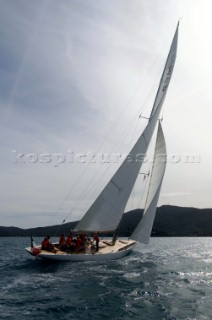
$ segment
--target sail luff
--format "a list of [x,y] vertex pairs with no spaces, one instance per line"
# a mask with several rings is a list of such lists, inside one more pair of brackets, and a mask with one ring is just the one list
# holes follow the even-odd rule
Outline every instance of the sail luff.
[[130,238],[134,240],[148,244],[150,238],[152,227],[154,222],[157,205],[158,200],[163,179],[166,167],[166,148],[165,141],[161,125],[161,123],[159,123],[156,142],[154,157],[153,164],[147,196],[146,204],[145,205],[143,217],[135,229]]
[[130,159],[133,159],[132,163],[127,157],[112,178],[82,218],[75,228],[76,231],[96,232],[100,231],[103,232],[114,231],[119,223],[129,198],[143,162],[145,158],[137,160],[137,155],[145,155],[152,137],[165,97],[172,73],[176,57],[178,26],[170,48],[170,49],[158,90],[149,121],[141,136],[139,138],[133,147],[130,152]]
[[[150,117],[152,117],[157,107],[159,101],[164,101],[169,84],[169,83],[171,79],[173,69],[176,58],[177,46],[178,41],[178,37],[179,21],[172,41],[171,48],[167,57],[164,69],[161,77],[160,82],[156,95],[151,113]],[[172,53],[175,52],[175,54]]]

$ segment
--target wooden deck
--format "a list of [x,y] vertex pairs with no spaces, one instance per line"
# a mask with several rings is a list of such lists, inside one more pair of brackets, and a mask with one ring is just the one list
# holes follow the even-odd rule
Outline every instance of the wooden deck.
[[136,243],[135,242],[134,240],[120,240],[116,241],[115,245],[112,245],[111,241],[106,241],[102,240],[104,241],[100,241],[100,247],[98,253],[102,253],[103,254],[116,252],[121,251],[126,249]]
[[[80,254],[104,254],[113,253],[128,249],[130,247],[135,244],[135,241],[133,240],[117,240],[115,244],[113,245],[111,241],[105,240],[101,240],[99,243],[99,248],[98,253],[90,244],[85,246],[85,250],[84,251],[76,252],[71,252],[61,251],[60,249],[56,248],[56,252],[50,252],[45,250],[41,250],[40,246],[36,247],[39,248],[41,252],[40,251],[41,254],[56,255],[61,255]],[[27,250],[28,252],[32,250]],[[29,248],[27,249],[32,249],[30,248]]]

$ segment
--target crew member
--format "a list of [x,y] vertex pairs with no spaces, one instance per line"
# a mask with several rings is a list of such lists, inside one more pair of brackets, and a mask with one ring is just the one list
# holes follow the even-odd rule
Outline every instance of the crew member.
[[49,239],[48,241],[47,237],[45,237],[42,242],[41,245],[41,249],[44,250],[48,250],[49,248]]
[[78,236],[76,241],[76,245],[75,250],[77,252],[81,251],[83,248],[83,242],[80,236]]
[[59,246],[60,250],[65,250],[66,249],[66,245],[65,240],[66,242],[65,238],[65,234],[63,234],[65,233],[61,234],[59,241]]
[[50,241],[50,236],[47,236],[47,238],[46,236],[42,242],[41,246],[42,250],[50,251],[55,253],[56,251],[54,246]]
[[65,241],[66,249],[71,250],[72,246],[73,237],[72,234],[69,234],[69,235]]
[[95,235],[94,233],[93,239],[96,243],[96,250],[98,253],[99,247],[99,237],[97,233]]

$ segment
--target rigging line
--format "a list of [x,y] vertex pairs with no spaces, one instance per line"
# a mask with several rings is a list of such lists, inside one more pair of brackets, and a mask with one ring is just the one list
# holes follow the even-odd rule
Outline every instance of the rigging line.
[[[21,60],[19,65],[18,66],[17,71],[13,77],[14,83],[13,81],[12,85],[7,101],[4,106],[4,110],[3,115],[1,113],[0,124],[5,124],[14,105],[16,97],[18,94],[19,87],[21,83],[24,73],[27,68],[27,64],[29,61],[29,59],[33,50],[33,46],[40,34],[40,29],[41,23],[45,18],[47,15],[47,11],[49,4],[49,0],[45,2],[43,1],[39,7],[39,11],[33,15],[35,19],[32,22],[32,27],[30,31],[30,37],[26,44],[25,49],[21,57]],[[1,126],[0,129],[0,133],[2,132],[3,126]]]
[[[111,210],[112,209],[116,208],[115,203],[116,205],[116,200],[115,198],[113,202],[110,206]],[[124,212],[126,208],[126,204],[120,219],[119,222],[119,224],[123,216]],[[122,199],[121,204],[124,203],[126,202],[124,201],[126,200]]]
[[[144,193],[146,189],[145,190],[146,186],[147,183],[148,179],[148,178],[146,178],[144,183],[143,190],[141,196],[141,197],[139,204],[139,208],[140,207],[142,199],[143,199]],[[150,171],[149,169],[148,174],[145,175],[149,177],[150,175]],[[149,147],[153,149],[153,144],[149,144],[151,145]],[[135,179],[138,180],[138,179],[139,178]],[[143,166],[143,163],[142,164]]]
[[[147,76],[150,72],[153,67],[156,63],[159,58],[160,54],[162,51],[164,46],[160,49],[159,53],[153,62],[143,78],[139,83],[132,96],[124,108],[124,109],[116,119],[112,127],[114,127],[118,121],[127,109],[131,102],[133,101],[134,97],[138,91],[142,83],[146,80]],[[88,164],[85,167],[85,168],[81,174],[80,177],[78,177],[70,191],[67,194],[62,202],[60,203],[55,212],[55,214],[51,220],[52,221],[54,220],[59,211],[70,196],[70,195],[74,189],[75,189],[79,182],[82,176],[83,176],[87,169],[90,163],[86,163]],[[103,141],[98,148],[96,152],[97,153],[98,153],[111,133],[111,129],[106,135],[106,136],[103,140]]]
[[[122,178],[127,182],[125,183],[129,183],[129,178],[126,178],[125,176],[123,177]],[[127,169],[132,172],[133,172],[133,167],[129,166]],[[139,137],[138,140],[140,137],[139,135]],[[129,148],[128,147],[128,149],[129,149]],[[141,163],[141,165],[142,165],[142,164]],[[108,167],[108,169],[109,169],[109,168]]]
[[[126,168],[128,169],[128,170],[132,172],[134,171],[133,167],[130,166]],[[127,184],[129,182],[129,178],[126,178],[125,176],[123,177],[122,177],[126,182]],[[131,195],[133,191],[134,193],[134,188],[131,193]],[[152,147],[152,144],[150,144],[150,147]],[[138,178],[137,177],[135,181],[137,181]],[[141,165],[142,167],[143,163],[143,161]],[[144,135],[144,139],[145,141],[145,137]],[[139,136],[138,140],[140,138]]]
[[[164,66],[162,63],[161,66],[160,71],[159,69],[157,76],[156,74],[155,80],[143,103],[142,104],[139,109],[141,110],[144,106],[144,111],[146,107],[147,110],[147,102],[150,97],[151,96],[153,91],[156,86],[156,85],[160,80],[161,74],[164,68]],[[136,130],[138,126],[139,122],[137,121],[135,125],[134,131],[133,132],[131,142],[130,140],[129,144],[130,146],[135,135]],[[142,117],[142,112],[140,111],[138,111],[138,118],[146,119],[148,120],[151,118],[143,116]],[[154,102],[153,100],[153,106],[154,104],[155,100]],[[158,60],[158,57],[157,58]]]
[[146,179],[145,179],[142,193],[141,194],[141,198],[140,199],[138,208],[141,208],[141,203],[143,199],[144,195],[144,193],[146,190],[147,182],[149,179],[150,172],[149,171]]
[[[60,208],[61,210],[62,206],[69,197],[72,192],[76,187],[78,183],[82,177],[85,173],[89,165],[91,165],[91,163],[87,163],[85,168],[81,174],[77,181],[73,186],[69,192],[63,200],[58,207],[56,212],[54,216],[52,217],[51,222],[52,222],[58,213],[58,212]],[[117,148],[118,144],[120,144],[120,143],[123,138],[124,141],[124,135],[131,129],[130,125],[128,128],[124,130],[120,136],[120,138],[117,142],[116,145],[111,148],[110,153],[116,148]],[[78,200],[76,200],[72,208],[73,209],[70,209],[69,213],[65,218],[64,220],[66,220],[70,214],[71,211],[75,208],[77,204],[85,193],[87,189],[85,188]],[[102,166],[99,167],[96,173],[96,176],[104,164],[103,162]],[[92,177],[88,184],[89,186],[92,182],[93,178]],[[131,122],[134,122],[134,120],[133,118]],[[99,178],[102,178],[104,174],[103,172],[103,175]],[[109,166],[107,170],[109,170],[110,167]],[[100,147],[99,150],[101,147],[100,145]]]
[[[143,102],[141,107],[140,108],[144,105],[146,105],[147,102],[150,96],[150,93],[151,95],[155,86],[156,88],[156,85],[160,80],[161,75],[162,71],[164,68],[164,67],[162,64],[159,72],[158,70],[158,73],[152,86],[144,102]],[[136,130],[138,126],[139,122],[137,121],[135,125],[132,137],[129,143],[128,142],[129,147],[132,143],[132,141],[135,135]],[[151,118],[144,117],[142,116],[142,112],[141,114],[139,110],[138,113],[139,114],[138,118],[148,119],[148,120]],[[153,104],[154,106],[155,101],[154,99]],[[144,138],[146,142],[145,135],[144,137]]]
[[[129,148],[131,144],[132,146],[132,142],[134,138],[135,134],[136,131],[139,123],[139,121],[136,121],[132,135],[131,139],[128,144]],[[140,135],[139,136],[140,138]]]
[[[144,181],[148,180],[145,178],[149,176],[149,172],[148,174],[144,173],[141,173],[140,171],[140,175],[138,175],[137,180],[136,178],[136,182],[134,186],[133,189],[132,194],[131,198],[132,196],[132,203],[131,208],[133,211],[134,205],[134,204],[136,197],[136,186],[137,188],[136,184],[137,182],[137,185],[140,179],[139,178],[140,176],[142,174],[144,177],[142,180],[142,181],[141,185],[144,184]],[[143,187],[144,189],[144,186]]]
[[149,120],[150,118],[149,117],[141,116],[141,115],[140,113],[139,118],[140,118]]
[[[110,162],[108,167],[105,170],[101,176],[100,176],[98,180],[99,182],[97,183],[95,183],[94,189],[92,195],[88,201],[87,200],[87,204],[91,201],[97,189],[99,188],[100,182],[100,181],[106,174],[111,167],[112,163]],[[77,205],[80,201],[83,196],[85,197],[89,193],[91,188],[84,189],[80,196],[76,201],[70,210],[65,219],[66,220],[70,214],[77,206]],[[126,129],[125,130],[121,136],[119,140],[114,147],[113,146],[110,152],[112,152],[113,148],[114,150],[123,138],[124,140],[124,134],[128,134],[127,133],[130,129],[130,127]],[[103,162],[102,165],[97,169],[96,174],[97,175],[104,164]],[[90,183],[92,183],[92,179],[94,178],[91,178]],[[108,182],[111,180],[111,176],[110,179]]]
[[[135,181],[132,191],[130,192],[131,198],[133,195],[134,190],[135,192],[135,184],[138,178],[138,176],[135,180]],[[129,183],[129,179],[130,179],[128,175],[128,178],[124,177],[123,178],[126,182],[127,185]],[[130,165],[128,168],[129,172],[130,170],[133,174],[133,169]],[[128,198],[126,205],[125,204],[125,209],[129,200]],[[142,164],[141,165],[142,167]]]
[[[150,172],[149,177],[149,187],[150,187],[151,178],[153,173],[154,161],[155,149],[154,147],[153,154],[153,159]],[[146,205],[148,201],[149,191],[149,189],[148,187],[146,199],[144,206],[144,210],[146,207]],[[159,121],[161,120],[158,120],[157,127],[156,133],[157,131],[158,131]],[[156,134],[155,141],[154,145],[156,145],[157,135],[158,134]]]
[[[146,105],[148,100],[152,94],[154,89],[160,80],[161,74],[164,68],[164,66],[162,63],[160,70],[158,72],[157,77],[156,75],[155,80],[152,86],[151,87],[150,91],[149,91],[147,96],[143,103],[142,102],[141,108],[144,105]],[[142,111],[139,116],[139,118],[147,118],[142,116]],[[154,103],[156,101],[153,101],[153,105]],[[145,110],[144,108],[143,112]],[[156,96],[155,97],[156,99]]]
[[[94,196],[94,193],[95,195],[97,188],[98,190],[99,185],[98,183],[93,191],[93,192],[91,197],[92,198],[87,201],[87,205],[90,201],[91,203]],[[108,167],[100,178],[102,178],[106,173],[109,169],[111,167]],[[127,184],[129,181],[126,177],[123,176],[122,178],[126,181]],[[69,216],[71,211],[70,211],[68,215],[66,216]],[[81,216],[80,218],[82,218],[83,214],[83,212]],[[111,177],[110,180],[109,179],[108,184],[111,180]],[[132,170],[132,168],[129,168],[129,170]],[[111,205],[111,208],[113,208],[113,205]],[[74,209],[76,207],[75,205]],[[81,198],[80,196],[80,198],[79,201]]]
[[[59,211],[70,196],[70,195],[76,187],[78,184],[80,180],[85,173],[90,163],[87,163],[84,169],[79,177],[77,177],[77,179],[73,185],[71,189],[66,195],[57,208],[55,212],[55,214],[51,219],[50,221],[52,222],[55,218],[57,215]],[[116,119],[112,126],[113,128],[117,123],[118,121],[127,109],[133,99],[135,95],[139,89],[141,85],[146,78],[149,72],[155,63],[158,58],[159,57],[157,57],[151,66],[148,71],[145,75],[143,79],[141,80],[134,93],[126,105],[124,109],[119,115]],[[98,153],[100,151],[106,140],[109,136],[111,134],[111,130],[109,130],[102,142],[97,149],[98,150],[94,153]],[[66,217],[65,219],[67,219]]]
[[[162,46],[160,50],[155,59],[151,65],[148,69],[143,78],[139,83],[132,96],[129,100],[124,108],[120,113],[118,117],[116,119],[112,126],[112,128],[115,127],[115,126],[121,117],[127,109],[130,104],[133,100],[136,94],[141,86],[141,85],[146,79],[151,70],[156,63],[158,59],[159,61],[160,54],[162,51],[164,47],[164,45]],[[98,150],[99,151],[104,144],[104,143],[111,133],[111,129],[110,129],[103,140],[103,141]],[[144,104],[148,99],[153,88],[154,87],[157,80],[156,78],[156,80],[151,88],[149,93],[148,93],[147,97],[142,105],[143,106]],[[161,70],[163,69],[163,65],[160,70],[160,76],[161,74]],[[137,112],[140,113],[140,112],[141,111]]]
[[131,210],[133,210],[134,203],[135,193],[135,184],[131,193],[131,200],[132,198],[131,205]]
[[56,237],[57,235],[58,233],[59,235],[59,232],[61,229],[64,222],[63,223],[57,226],[57,228],[56,228],[53,236]]
[[[84,196],[88,194],[91,188],[90,186],[89,188],[89,190],[86,194],[86,190],[88,189],[84,189],[84,190],[78,199],[72,207],[69,212],[65,219],[67,219],[73,209],[75,209],[75,208],[80,200],[81,200],[82,196]],[[131,128],[131,126],[128,127],[128,128],[123,131],[122,135],[120,135],[120,139],[117,141],[116,145],[111,148],[110,152],[112,152],[121,142],[125,138],[124,136]],[[99,182],[102,178],[107,172],[110,168],[111,166],[112,165],[108,166],[103,174],[99,177]],[[95,188],[93,192],[93,196],[94,195],[96,190],[99,186],[99,183],[97,183]],[[101,164],[103,165],[99,167],[96,173],[96,175],[97,175],[99,171],[102,167],[105,164]],[[91,178],[91,180],[89,184],[89,187],[92,182],[93,178]],[[134,122],[134,119],[132,119],[131,122]],[[88,203],[90,200],[90,199],[86,202]]]
[[[134,171],[133,167],[129,166],[127,169],[133,173],[133,169]],[[125,180],[127,184],[129,182],[129,178],[123,177]],[[143,134],[144,141],[147,143],[144,135]],[[139,136],[137,141],[140,139],[141,135]],[[140,166],[142,166],[144,162],[142,162]],[[152,146],[150,143],[150,148]]]
[[[114,199],[113,203],[110,204],[110,208],[112,209],[116,208],[116,201],[118,200]],[[126,181],[127,184],[128,182],[128,178],[127,180],[125,176],[121,177]],[[122,199],[121,203],[125,203],[125,201],[126,200]],[[122,217],[124,213],[123,211],[121,218],[122,218]],[[131,166],[129,170],[132,170]],[[125,207],[126,209],[126,206]]]
[[[114,199],[114,201],[110,206],[110,208],[115,208],[116,199]],[[124,175],[122,178],[126,181],[127,184],[129,182],[128,177],[127,179]],[[129,171],[132,171],[132,168],[130,167],[128,167]],[[126,200],[122,199],[121,203],[124,203],[125,201]]]
[[[66,218],[67,220],[67,218],[70,214],[73,209],[75,209],[75,208],[81,199],[83,195],[85,197],[89,192],[91,188],[90,187],[88,191],[87,194],[85,189],[79,198],[75,203],[72,208],[69,212]],[[92,195],[88,201],[87,202],[87,206],[89,202],[93,200],[92,199],[94,196],[96,191],[99,187],[100,183],[99,182],[95,184],[95,187],[93,191]],[[109,169],[110,169],[111,165],[112,164],[110,164],[99,178],[98,180],[100,181],[106,174]],[[112,147],[111,151],[119,144],[123,137],[124,140],[124,136],[122,136],[116,144],[115,146]],[[130,127],[125,130],[124,134],[127,133],[130,129]],[[102,167],[102,166],[100,166],[97,171],[97,174]],[[128,182],[129,181],[125,178],[124,178],[127,184]],[[132,171],[132,169],[130,166],[129,170]],[[110,179],[108,182],[111,180],[111,177]],[[132,121],[134,121],[133,119]],[[83,216],[83,213],[82,214]]]
[[[116,204],[117,200],[116,197],[113,202],[110,204],[110,208],[112,209],[116,208]],[[119,221],[118,226],[123,216],[124,212],[123,212]],[[121,203],[124,203],[125,201],[126,200],[122,199]]]
[[[130,104],[133,100],[136,94],[140,88],[142,84],[146,79],[148,75],[155,65],[158,60],[159,60],[160,54],[164,48],[164,44],[163,46],[160,50],[155,59],[148,69],[141,81],[139,83],[131,97],[125,106],[123,110],[120,114],[116,119],[112,126],[113,127],[115,126],[121,117],[127,109]],[[111,132],[111,130],[110,129],[106,135],[106,139],[107,139]],[[146,99],[145,100],[146,102]]]

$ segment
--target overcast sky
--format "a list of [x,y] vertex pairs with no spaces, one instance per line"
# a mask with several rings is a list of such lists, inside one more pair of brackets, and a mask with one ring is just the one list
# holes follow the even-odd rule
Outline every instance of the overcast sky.
[[[159,205],[166,204],[204,208],[211,207],[212,163],[211,139],[212,135],[211,117],[212,113],[211,99],[212,43],[211,38],[212,22],[211,17],[212,5],[210,0],[69,0],[39,0],[35,1],[23,0],[0,0],[0,62],[1,66],[0,83],[0,106],[1,180],[0,225],[27,228],[61,222],[66,216],[68,221],[79,219],[91,202],[100,191],[118,165],[115,157],[110,158],[110,166],[95,158],[96,163],[85,164],[79,153],[90,155],[86,158],[86,162],[92,162],[92,154],[105,152],[110,155],[129,151],[133,142],[148,122],[143,118],[139,118],[140,114],[148,117],[178,20],[182,17],[180,23],[178,53],[175,68],[163,109],[163,126],[167,144],[168,162],[160,198]],[[143,175],[140,176],[133,193],[134,197],[129,202],[127,209],[136,208],[143,203],[141,199]],[[186,163],[186,157],[191,154],[195,157],[193,163]],[[56,157],[52,154],[63,154]]]

